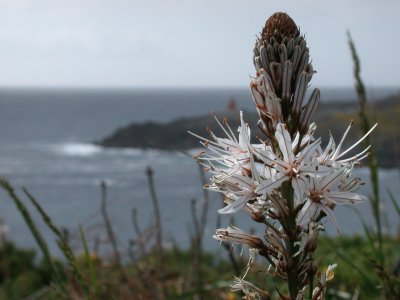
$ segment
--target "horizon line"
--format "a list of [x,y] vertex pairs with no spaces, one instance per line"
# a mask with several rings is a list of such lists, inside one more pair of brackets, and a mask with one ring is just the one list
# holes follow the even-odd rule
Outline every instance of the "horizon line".
[[[99,86],[95,85],[91,86],[69,85],[61,86],[48,86],[14,85],[0,86],[0,90],[139,90],[148,91],[152,90],[157,91],[180,90],[246,90],[250,88],[246,86],[157,86],[153,87],[147,86],[130,86],[126,85],[120,86]],[[311,88],[328,89],[334,90],[335,89],[355,89],[355,85],[331,86],[322,86],[317,87],[312,85]],[[381,85],[379,86],[369,86],[365,87],[369,90],[380,89],[400,89],[400,85],[397,86],[393,85]]]

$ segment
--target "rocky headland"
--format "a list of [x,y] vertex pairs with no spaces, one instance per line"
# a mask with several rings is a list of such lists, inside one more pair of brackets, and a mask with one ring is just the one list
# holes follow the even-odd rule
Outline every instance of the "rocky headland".
[[[198,139],[187,132],[190,131],[204,137],[209,138],[207,128],[211,129],[217,136],[222,137],[224,134],[212,116],[210,114],[196,117],[178,119],[168,123],[157,123],[153,122],[139,123],[133,123],[120,128],[100,141],[95,143],[107,147],[115,147],[170,150],[184,150],[201,147]],[[378,101],[370,103],[368,107],[368,112],[371,122],[371,127],[376,121],[379,125],[376,130],[372,133],[371,138],[373,145],[373,150],[377,153],[381,167],[392,168],[400,166],[400,94]],[[356,122],[346,139],[345,145],[349,145],[358,138],[362,136],[358,123],[358,104],[354,102],[321,103],[314,120],[318,126],[317,135],[323,136],[323,144],[328,141],[330,131],[338,144],[343,133],[352,118]],[[225,117],[234,132],[239,125],[239,114],[236,110],[228,112],[217,112],[216,116],[222,121]],[[244,118],[251,128],[256,128],[258,117],[256,113],[244,111]],[[252,131],[252,137],[262,136],[258,129]]]

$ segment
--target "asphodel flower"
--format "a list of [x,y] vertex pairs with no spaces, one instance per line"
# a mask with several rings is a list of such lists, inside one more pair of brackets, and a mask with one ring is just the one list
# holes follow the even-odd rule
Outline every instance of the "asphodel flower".
[[376,124],[361,138],[347,149],[342,152],[342,147],[345,139],[353,124],[352,120],[342,137],[337,147],[331,134],[330,139],[328,145],[318,159],[320,164],[329,165],[336,168],[345,167],[351,164],[357,163],[366,157],[371,146],[366,147],[363,151],[350,157],[342,158],[357,146],[376,128],[377,124]]
[[309,177],[307,185],[306,199],[302,208],[297,217],[299,224],[309,223],[311,220],[316,221],[322,211],[329,218],[336,227],[337,231],[339,231],[339,226],[333,214],[333,210],[336,205],[347,205],[366,200],[366,197],[363,196],[354,192],[360,186],[362,182],[358,180],[353,181],[353,183],[348,182],[347,168],[343,168],[319,178],[313,177]]
[[255,150],[254,153],[260,159],[268,166],[276,170],[277,174],[260,182],[259,186],[255,191],[261,194],[268,194],[274,189],[282,185],[283,182],[290,180],[299,203],[302,198],[306,188],[304,184],[306,181],[307,176],[319,176],[328,173],[331,169],[325,166],[316,164],[312,159],[317,153],[316,151],[320,144],[321,139],[318,139],[311,142],[296,155],[294,154],[293,149],[296,145],[293,145],[290,135],[284,124],[278,124],[275,134],[276,140],[279,146],[280,153],[275,153],[269,149],[264,151],[262,150]]
[[[314,257],[314,253],[318,243],[319,232],[324,229],[323,222],[325,216],[340,230],[333,212],[337,205],[349,205],[364,201],[365,197],[357,193],[358,188],[363,184],[360,178],[353,178],[351,174],[353,169],[368,153],[369,147],[356,154],[351,153],[373,129],[376,125],[364,136],[345,150],[343,144],[352,124],[352,122],[337,145],[331,135],[326,148],[321,147],[322,138],[315,135],[317,125],[312,122],[320,97],[320,90],[314,89],[308,101],[304,101],[307,89],[314,72],[306,42],[292,19],[286,13],[275,13],[267,22],[254,48],[254,62],[256,69],[256,76],[251,80],[250,88],[259,117],[259,126],[264,134],[256,143],[252,143],[250,135],[251,131],[249,125],[244,122],[242,111],[240,115],[241,122],[236,134],[224,119],[223,124],[214,116],[224,133],[225,137],[217,137],[211,130],[209,139],[200,137],[201,143],[208,150],[195,156],[211,175],[210,181],[206,188],[223,194],[226,206],[218,211],[223,214],[232,214],[242,210],[250,215],[251,219],[264,226],[264,237],[249,234],[236,227],[231,226],[217,230],[213,238],[223,242],[228,242],[246,245],[250,247],[250,259],[244,276],[235,279],[232,290],[242,290],[249,299],[269,298],[270,294],[244,279],[254,264],[254,255],[263,256],[269,263],[268,272],[287,281],[290,299],[304,299],[304,292],[311,281],[315,288],[312,299],[322,299],[326,289],[326,282],[333,278],[335,264],[330,266],[326,272],[318,273]],[[313,279],[317,273],[319,278]]]
[[248,164],[250,159],[250,129],[243,119],[243,115],[242,111],[240,115],[241,121],[241,125],[238,130],[239,134],[237,138],[226,119],[223,125],[213,113],[214,118],[226,136],[222,138],[218,137],[209,129],[209,132],[211,139],[207,139],[189,131],[189,133],[200,139],[202,145],[208,148],[209,152],[207,153],[200,153],[194,156],[204,163],[206,161],[206,165],[214,168],[214,164],[217,163],[219,169],[234,169]]

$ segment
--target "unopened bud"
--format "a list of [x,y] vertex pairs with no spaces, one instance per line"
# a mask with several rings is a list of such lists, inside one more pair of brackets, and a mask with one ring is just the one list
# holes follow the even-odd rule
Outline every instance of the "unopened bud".
[[296,24],[293,20],[288,14],[281,12],[277,12],[272,15],[266,22],[265,26],[262,32],[262,37],[267,40],[277,32],[282,35],[289,38],[293,38],[299,36],[299,32]]
[[217,229],[216,234],[212,237],[218,240],[223,241],[234,242],[247,245],[251,248],[261,249],[265,247],[264,243],[262,241],[259,237],[248,234],[236,227],[230,226],[229,227],[225,229],[226,228]]
[[313,236],[312,234],[307,240],[304,246],[304,250],[307,252],[314,252],[317,247],[317,236]]
[[286,273],[287,269],[287,264],[284,260],[280,260],[277,265],[277,267],[282,273]]
[[250,214],[251,217],[255,222],[262,223],[265,221],[265,217],[263,216],[261,212],[257,211],[259,212],[254,212]]
[[307,266],[307,271],[306,271],[309,276],[314,276],[317,272],[317,267],[314,261],[310,261],[308,265]]

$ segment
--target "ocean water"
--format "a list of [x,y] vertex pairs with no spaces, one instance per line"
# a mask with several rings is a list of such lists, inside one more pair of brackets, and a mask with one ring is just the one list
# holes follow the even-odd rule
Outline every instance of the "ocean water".
[[[154,177],[161,208],[164,238],[166,244],[176,243],[184,247],[188,245],[192,219],[190,205],[192,199],[201,199],[203,193],[199,170],[194,160],[187,154],[152,150],[128,149],[104,149],[91,143],[109,134],[117,128],[132,122],[156,121],[166,122],[179,117],[200,115],[208,112],[224,110],[229,99],[234,98],[239,108],[252,110],[252,102],[247,90],[159,90],[153,91],[105,90],[0,90],[0,175],[6,177],[18,189],[18,194],[24,197],[21,188],[25,187],[34,195],[57,224],[69,230],[74,247],[81,249],[77,232],[79,223],[83,228],[92,248],[99,241],[100,252],[108,253],[112,250],[106,242],[106,233],[100,213],[101,182],[105,181],[108,186],[108,208],[121,250],[124,254],[131,239],[135,238],[131,215],[134,208],[138,209],[138,219],[143,230],[152,226],[154,218],[145,170],[149,166],[155,170]],[[22,246],[37,247],[14,204],[4,192],[0,191],[0,217],[8,227],[7,237]],[[222,204],[218,194],[210,194],[211,200],[204,246],[211,251],[220,245],[210,237],[216,228],[217,210]],[[362,233],[361,222],[351,209],[341,208],[335,212],[343,234]],[[399,171],[395,169],[380,171],[383,199],[388,202],[386,188],[390,188],[394,195],[399,195]],[[399,229],[399,222],[389,203],[381,207],[386,214],[385,229],[394,232]],[[341,101],[355,98],[351,90],[326,90],[330,100]],[[243,215],[238,214],[233,221],[226,217],[221,217],[221,225],[226,227],[231,221],[245,229],[251,229],[252,223]],[[34,212],[34,219],[44,234],[54,253],[58,254],[53,236]],[[368,203],[357,206],[368,223],[372,224]],[[356,174],[367,179],[368,169],[357,169]],[[380,96],[388,95],[394,90],[379,90],[374,93]],[[370,191],[367,185],[361,192],[369,195]],[[328,233],[334,232],[332,226],[328,224]]]

